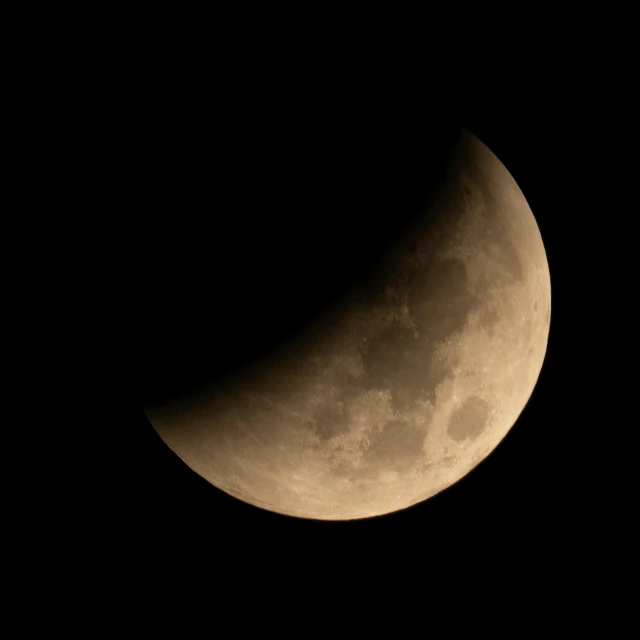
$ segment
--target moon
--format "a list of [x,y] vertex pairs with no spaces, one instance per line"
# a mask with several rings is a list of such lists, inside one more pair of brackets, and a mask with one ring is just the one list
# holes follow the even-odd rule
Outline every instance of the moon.
[[164,442],[192,469],[220,490],[259,508],[296,517],[327,520],[352,520],[392,513],[428,499],[462,478],[493,451],[517,420],[530,397],[539,376],[546,352],[550,321],[551,297],[549,268],[541,235],[530,207],[510,173],[482,142],[465,130],[441,189],[422,219],[393,245],[368,283],[355,290],[272,357],[259,362],[227,382],[163,405],[144,407],[145,414]]

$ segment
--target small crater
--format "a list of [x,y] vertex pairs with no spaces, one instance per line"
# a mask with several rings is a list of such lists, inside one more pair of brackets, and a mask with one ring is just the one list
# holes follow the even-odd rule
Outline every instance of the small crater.
[[466,400],[459,406],[455,408],[450,419],[447,431],[448,435],[455,441],[461,441],[467,439],[475,439],[483,430],[487,423],[489,415],[489,406],[486,400],[473,396]]
[[452,456],[446,456],[441,460],[440,465],[448,469],[450,469],[454,467],[456,463],[456,458]]

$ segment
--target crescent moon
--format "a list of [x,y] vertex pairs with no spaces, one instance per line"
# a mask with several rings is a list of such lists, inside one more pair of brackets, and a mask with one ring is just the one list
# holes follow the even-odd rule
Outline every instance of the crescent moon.
[[387,259],[366,290],[356,291],[338,308],[331,310],[302,336],[269,361],[263,361],[226,383],[164,406],[145,407],[145,413],[162,439],[187,465],[219,489],[257,507],[296,517],[330,520],[360,519],[390,513],[426,500],[459,480],[492,452],[515,423],[531,395],[542,368],[549,333],[551,301],[550,274],[542,238],[531,209],[512,176],[493,153],[470,132],[464,133],[444,186],[425,217],[403,241],[390,248]]

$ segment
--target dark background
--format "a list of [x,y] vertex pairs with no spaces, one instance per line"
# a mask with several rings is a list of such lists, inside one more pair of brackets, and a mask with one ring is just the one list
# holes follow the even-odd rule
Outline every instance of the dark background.
[[[590,467],[576,432],[587,427],[573,405],[586,391],[571,381],[570,354],[575,354],[575,247],[580,241],[572,192],[575,186],[576,125],[554,88],[525,73],[518,81],[462,95],[426,77],[409,85],[391,80],[385,84],[349,73],[321,78],[307,68],[277,77],[262,70],[240,77],[204,79],[162,69],[162,73],[132,73],[102,102],[95,140],[103,155],[90,183],[97,185],[100,223],[85,248],[96,268],[88,288],[86,318],[92,330],[88,352],[99,393],[93,416],[103,456],[82,473],[77,501],[94,514],[91,529],[109,542],[99,552],[163,567],[228,562],[230,557],[260,559],[288,568],[341,554],[394,559],[419,548],[435,562],[441,554],[484,555],[507,563],[524,555],[574,557],[576,540],[598,520],[599,479],[583,472]],[[424,503],[388,516],[353,522],[316,522],[268,513],[222,493],[193,472],[164,445],[142,412],[141,401],[160,401],[229,373],[257,355],[271,350],[344,292],[346,285],[370,273],[390,237],[401,231],[435,190],[460,124],[468,128],[494,152],[512,174],[532,207],[545,244],[551,273],[552,312],[548,351],[538,384],[520,419],[497,449],[467,477]]]

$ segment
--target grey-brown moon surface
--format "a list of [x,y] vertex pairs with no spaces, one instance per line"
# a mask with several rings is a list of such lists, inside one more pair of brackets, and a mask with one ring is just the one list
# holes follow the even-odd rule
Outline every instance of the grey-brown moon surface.
[[262,360],[234,378],[163,405],[145,408],[145,413],[162,439],[188,466],[220,490],[258,507],[290,516],[327,520],[353,520],[390,513],[424,501],[458,481],[492,452],[515,423],[532,394],[545,357],[550,323],[550,274],[541,235],[531,209],[512,176],[493,153],[471,133],[465,131],[438,196],[429,204],[430,212],[390,249],[368,285],[352,292],[273,356]]

